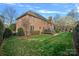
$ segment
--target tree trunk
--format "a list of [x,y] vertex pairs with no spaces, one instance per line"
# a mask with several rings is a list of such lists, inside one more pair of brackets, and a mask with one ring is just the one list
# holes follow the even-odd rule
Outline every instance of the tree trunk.
[[1,46],[1,45],[3,41],[3,37],[0,36],[0,48]]

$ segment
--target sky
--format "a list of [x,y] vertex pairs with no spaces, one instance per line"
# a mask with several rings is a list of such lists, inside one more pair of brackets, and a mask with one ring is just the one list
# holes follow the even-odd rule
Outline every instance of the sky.
[[54,17],[57,13],[58,14],[61,16],[66,16],[68,13],[69,12],[73,9],[77,8],[79,13],[79,4],[71,3],[0,3],[0,15],[2,11],[3,12],[6,7],[11,7],[15,9],[16,11],[16,18],[23,14],[24,13],[30,10],[36,12],[41,15],[45,17],[46,18],[48,18],[50,16]]

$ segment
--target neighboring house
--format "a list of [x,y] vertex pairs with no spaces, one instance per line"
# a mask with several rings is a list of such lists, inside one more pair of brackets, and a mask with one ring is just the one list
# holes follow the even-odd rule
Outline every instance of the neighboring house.
[[49,30],[47,29],[51,30],[51,33],[54,29],[54,26],[51,18],[51,21],[50,19],[48,20],[42,16],[38,14],[37,13],[32,11],[29,11],[27,12],[16,19],[17,20],[16,23],[16,32],[19,28],[23,28],[23,29],[25,33],[25,35],[29,34],[34,31],[39,31],[41,35],[41,33],[45,30]]

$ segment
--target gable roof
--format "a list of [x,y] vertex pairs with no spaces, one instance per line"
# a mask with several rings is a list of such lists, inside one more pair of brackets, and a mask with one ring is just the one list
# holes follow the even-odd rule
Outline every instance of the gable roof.
[[26,15],[28,15],[41,19],[45,21],[46,21],[48,20],[39,14],[35,12],[31,11],[27,11],[27,12],[17,18],[16,20],[21,18],[22,17]]

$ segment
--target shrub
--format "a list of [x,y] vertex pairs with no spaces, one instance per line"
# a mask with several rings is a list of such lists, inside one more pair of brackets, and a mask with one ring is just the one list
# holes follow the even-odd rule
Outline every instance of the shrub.
[[51,30],[49,29],[47,29],[42,32],[45,34],[52,34]]
[[57,33],[61,32],[61,30],[59,29],[55,29],[56,34]]
[[32,31],[31,33],[32,35],[36,35],[40,34],[40,31]]
[[8,28],[12,31],[12,35],[15,36],[16,36],[16,25],[17,24],[13,23],[11,24],[10,24]]
[[8,28],[6,28],[3,34],[3,38],[10,38],[8,37],[12,36],[12,31]]
[[16,32],[11,34],[14,36],[18,35],[16,33]]
[[24,36],[24,30],[21,28],[19,28],[17,34],[19,36]]
[[15,25],[14,23],[10,25],[9,28],[9,30],[10,28],[12,32],[16,31],[16,23]]

